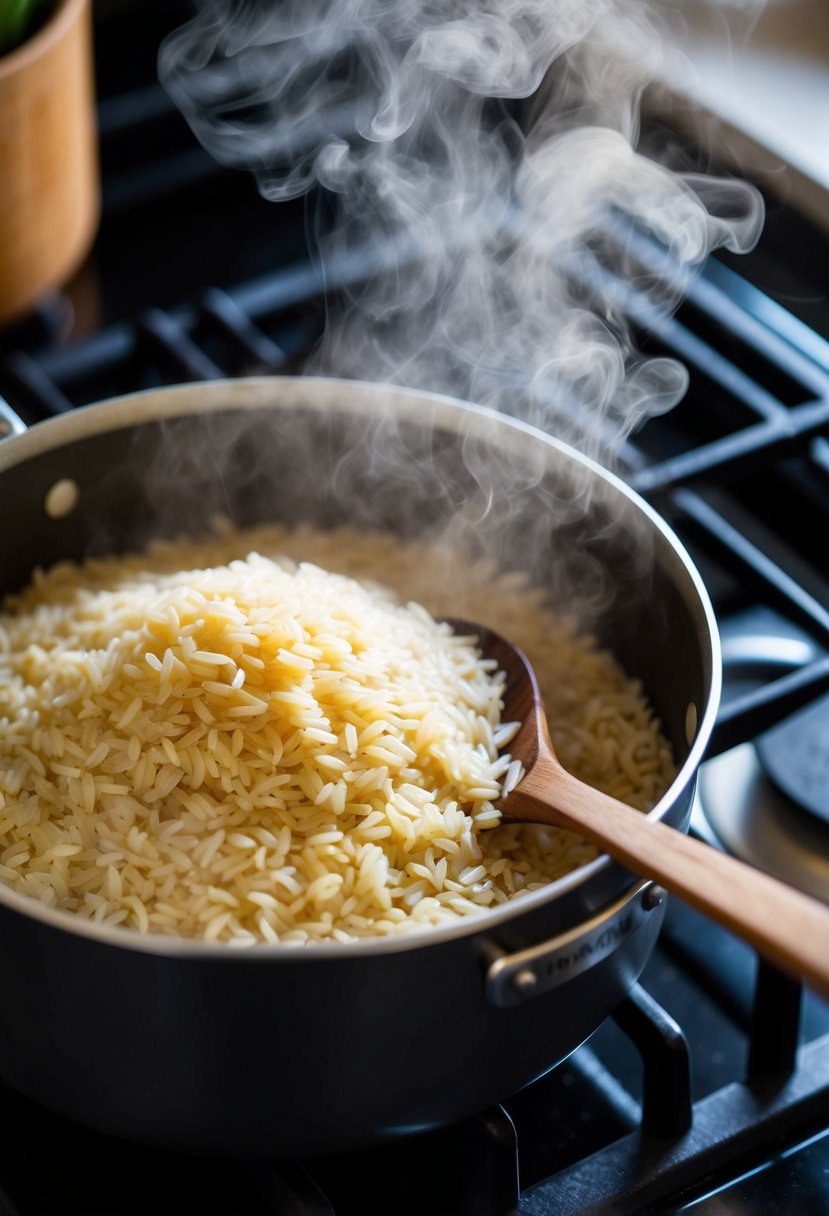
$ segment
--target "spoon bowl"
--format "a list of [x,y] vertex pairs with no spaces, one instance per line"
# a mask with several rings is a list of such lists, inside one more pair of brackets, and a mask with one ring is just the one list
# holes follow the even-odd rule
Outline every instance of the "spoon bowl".
[[825,996],[829,996],[829,907],[726,854],[628,806],[573,776],[560,763],[551,740],[543,704],[532,666],[522,651],[496,632],[471,622],[448,619],[455,633],[474,637],[484,657],[494,660],[506,676],[502,720],[521,724],[508,749],[522,773],[496,804],[505,822],[530,822],[569,829],[592,841],[637,875],[655,881],[742,938],[781,969],[801,979]]

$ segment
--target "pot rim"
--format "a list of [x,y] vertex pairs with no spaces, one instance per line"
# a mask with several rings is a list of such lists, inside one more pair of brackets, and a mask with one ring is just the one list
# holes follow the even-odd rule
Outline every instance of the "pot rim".
[[[121,430],[161,418],[235,409],[302,408],[300,400],[278,400],[279,390],[288,385],[301,397],[308,391],[318,405],[349,396],[349,412],[373,413],[378,397],[393,403],[398,411],[422,423],[424,403],[433,407],[432,421],[460,432],[464,419],[473,416],[513,433],[519,442],[528,437],[549,447],[622,495],[648,522],[668,546],[695,593],[699,619],[711,648],[710,690],[688,754],[668,788],[647,817],[660,820],[696,774],[713,728],[721,695],[721,650],[715,615],[706,588],[687,551],[665,520],[621,478],[551,435],[498,411],[441,394],[391,385],[329,377],[268,376],[203,381],[149,389],[110,398],[34,424],[30,429],[0,440],[0,474],[27,459],[93,435]],[[602,855],[540,889],[452,923],[415,930],[410,934],[367,938],[348,943],[315,943],[309,946],[257,942],[251,946],[143,933],[130,928],[96,923],[68,911],[47,907],[0,882],[0,904],[55,928],[119,948],[162,956],[241,961],[340,959],[388,954],[435,946],[497,928],[557,900],[613,864],[609,854]],[[629,889],[642,879],[631,874]]]

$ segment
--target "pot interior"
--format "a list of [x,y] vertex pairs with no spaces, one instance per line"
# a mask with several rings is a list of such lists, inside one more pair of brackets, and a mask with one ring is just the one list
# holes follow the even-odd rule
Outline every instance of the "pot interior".
[[[640,677],[681,763],[689,753],[688,708],[692,703],[700,720],[712,692],[711,634],[693,580],[667,533],[619,486],[538,435],[488,415],[409,394],[403,410],[371,408],[377,396],[350,384],[336,407],[322,394],[316,402],[311,381],[299,381],[300,389],[280,395],[274,382],[268,403],[240,409],[234,395],[240,385],[212,386],[210,409],[151,417],[152,394],[132,413],[139,421],[112,420],[109,429],[86,428],[7,466],[0,477],[0,511],[6,524],[0,593],[16,590],[29,580],[34,566],[145,547],[152,539],[205,534],[219,515],[242,527],[270,521],[328,529],[340,525],[389,530],[403,538],[437,537],[473,556],[491,555],[502,568],[526,570],[554,604],[574,611],[615,653],[628,673]],[[45,506],[50,489],[61,479],[72,479],[80,490],[75,508],[58,519],[51,518]]]

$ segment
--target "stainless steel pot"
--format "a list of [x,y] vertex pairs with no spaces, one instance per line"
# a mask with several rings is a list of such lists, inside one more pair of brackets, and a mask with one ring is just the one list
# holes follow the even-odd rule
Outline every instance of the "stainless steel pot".
[[[110,1132],[175,1147],[233,1153],[306,1154],[356,1146],[457,1120],[510,1094],[566,1057],[603,1021],[637,979],[654,945],[663,912],[651,889],[605,856],[516,903],[413,939],[295,949],[266,945],[239,952],[219,943],[186,942],[107,928],[36,904],[0,885],[1,1075],[9,1084],[64,1114]],[[0,516],[4,522],[1,593],[26,583],[35,565],[141,545],[154,536],[198,532],[216,511],[245,526],[262,520],[383,526],[408,537],[461,518],[461,541],[528,569],[554,595],[569,586],[593,601],[599,588],[616,588],[596,626],[629,671],[641,677],[675,749],[680,772],[652,814],[684,829],[689,816],[696,770],[713,726],[720,689],[719,647],[712,610],[694,565],[664,521],[617,479],[538,431],[476,407],[418,392],[333,380],[261,379],[182,386],[118,399],[44,423],[0,443]]]

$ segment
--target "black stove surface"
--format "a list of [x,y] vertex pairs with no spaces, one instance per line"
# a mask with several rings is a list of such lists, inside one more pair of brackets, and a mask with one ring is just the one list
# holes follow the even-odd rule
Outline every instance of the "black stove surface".
[[[121,1142],[69,1123],[0,1087],[0,1213],[63,1216],[78,1213],[268,1213],[355,1216],[371,1213],[553,1216],[572,1213],[823,1213],[829,1209],[829,1009],[757,961],[751,950],[676,900],[671,899],[660,943],[629,1000],[568,1062],[514,1098],[462,1125],[359,1154],[302,1162],[202,1159]],[[249,175],[221,169],[201,150],[155,80],[155,57],[162,35],[190,12],[186,3],[122,3],[100,10],[97,27],[104,218],[92,255],[65,292],[43,302],[35,317],[0,335],[0,391],[28,422],[111,395],[159,384],[247,373],[298,371],[323,330],[324,304],[318,273],[309,259],[304,204],[264,202]],[[810,639],[809,659],[796,666],[739,667],[728,689],[715,740],[719,751],[750,740],[829,691],[829,576],[824,555],[829,509],[829,241],[799,217],[772,203],[765,235],[754,255],[710,261],[676,318],[642,319],[642,343],[682,357],[691,370],[691,389],[681,405],[634,436],[623,454],[631,482],[670,518],[698,562],[724,626],[757,604]],[[368,273],[373,251],[341,270],[343,280]],[[695,830],[718,842],[700,817]]]

